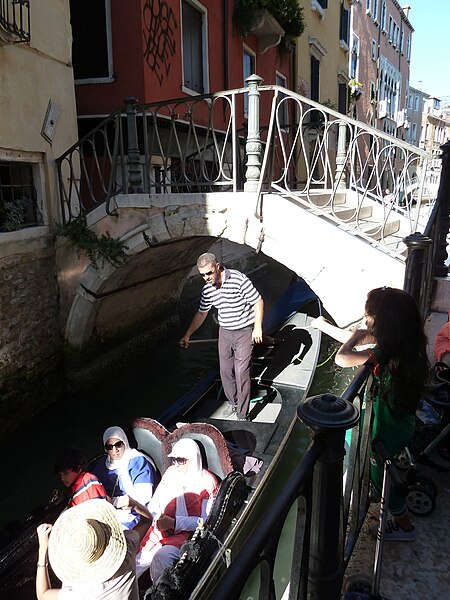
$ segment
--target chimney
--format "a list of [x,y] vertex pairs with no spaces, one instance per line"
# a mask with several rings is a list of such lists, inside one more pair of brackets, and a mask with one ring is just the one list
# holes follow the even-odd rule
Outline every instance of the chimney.
[[404,13],[406,18],[408,18],[409,12],[411,8],[408,4],[407,6],[402,7],[402,9]]

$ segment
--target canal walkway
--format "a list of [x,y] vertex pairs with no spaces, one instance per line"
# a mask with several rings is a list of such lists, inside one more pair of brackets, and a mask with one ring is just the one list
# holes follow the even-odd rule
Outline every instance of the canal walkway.
[[[409,600],[416,598],[431,600],[450,600],[450,571],[448,567],[450,552],[450,464],[434,453],[432,457],[437,467],[418,465],[419,473],[431,477],[438,489],[435,511],[426,516],[411,516],[418,537],[414,543],[392,542],[385,544],[382,562],[380,592],[382,598],[388,600]],[[347,571],[345,576],[360,579],[361,575],[371,581],[373,572],[375,547],[375,541],[370,532],[371,526],[378,521],[379,504],[372,504],[368,513]],[[428,341],[428,355],[430,364],[434,364],[434,342],[437,332],[448,319],[448,309],[450,305],[450,277],[437,279],[432,305],[432,311],[425,324]]]
[[[450,596],[450,572],[449,568],[450,544],[450,475],[448,462],[446,470],[420,466],[420,473],[432,478],[438,488],[435,511],[427,516],[411,516],[418,537],[414,543],[390,542],[384,545],[381,573],[380,593],[382,598],[388,600],[409,600],[416,598],[431,600],[448,600]],[[353,555],[346,573],[347,577],[372,579],[375,548],[375,541],[370,532],[371,525],[378,522],[379,504],[372,504],[367,516]]]

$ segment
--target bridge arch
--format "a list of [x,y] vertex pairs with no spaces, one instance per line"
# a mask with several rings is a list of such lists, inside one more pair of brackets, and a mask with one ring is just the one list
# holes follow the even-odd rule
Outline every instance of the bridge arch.
[[177,311],[179,298],[187,277],[198,255],[208,249],[215,240],[222,238],[259,250],[303,277],[322,300],[326,308],[342,326],[361,318],[367,292],[374,287],[385,285],[403,286],[404,262],[354,235],[303,208],[292,199],[275,194],[263,195],[264,220],[255,217],[256,193],[215,193],[147,195],[139,194],[115,197],[114,215],[107,215],[103,205],[88,215],[88,224],[99,234],[108,231],[112,237],[122,240],[126,244],[129,261],[117,268],[107,265],[97,269],[86,263],[62,294],[65,299],[65,338],[69,348],[79,351],[96,344],[105,344],[114,332],[125,340],[131,335],[139,335],[139,330],[168,321]]

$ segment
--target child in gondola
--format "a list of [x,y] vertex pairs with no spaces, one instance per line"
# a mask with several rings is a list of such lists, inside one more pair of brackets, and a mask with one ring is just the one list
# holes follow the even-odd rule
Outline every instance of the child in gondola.
[[70,495],[67,509],[90,499],[108,499],[107,494],[104,487],[95,475],[86,471],[87,461],[83,453],[77,449],[64,449],[55,461],[55,472],[59,475],[62,482],[66,487],[70,488]]

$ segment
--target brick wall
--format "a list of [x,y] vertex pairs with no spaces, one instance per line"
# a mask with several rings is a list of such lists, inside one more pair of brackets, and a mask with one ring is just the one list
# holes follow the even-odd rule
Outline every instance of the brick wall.
[[60,363],[61,343],[59,331],[59,303],[53,249],[45,248],[31,254],[17,254],[0,258],[0,429],[4,431],[14,428],[19,419],[30,417],[55,398],[60,384],[58,374]]

